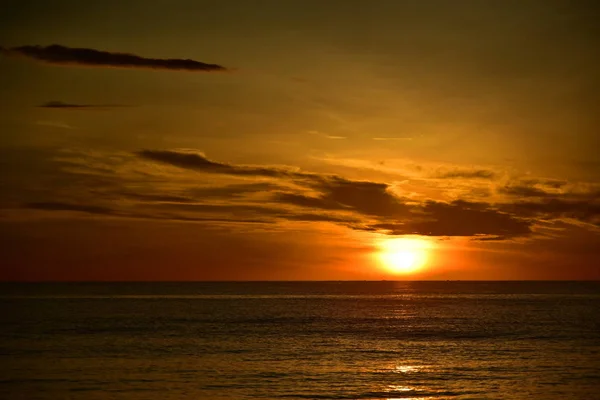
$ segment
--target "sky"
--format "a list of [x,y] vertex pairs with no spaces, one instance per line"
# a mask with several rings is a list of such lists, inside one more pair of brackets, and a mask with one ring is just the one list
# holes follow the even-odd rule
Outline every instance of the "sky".
[[89,2],[70,0],[8,0],[0,17],[0,280],[94,280],[98,281],[452,279],[473,280],[600,279],[600,72],[600,8],[594,1],[388,0],[357,1],[269,0],[140,0]]

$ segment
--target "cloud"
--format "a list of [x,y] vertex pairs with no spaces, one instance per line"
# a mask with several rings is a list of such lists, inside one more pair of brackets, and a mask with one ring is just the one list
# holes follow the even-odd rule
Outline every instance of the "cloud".
[[181,203],[191,203],[195,201],[194,199],[187,197],[174,195],[162,194],[151,194],[139,193],[125,192],[121,195],[129,198],[148,202]]
[[195,203],[191,204],[164,204],[155,206],[152,209],[186,211],[198,213],[220,213],[237,216],[237,217],[248,216],[248,217],[257,215],[264,216],[274,216],[280,214],[283,210],[266,205],[254,204],[226,204],[204,203]]
[[363,225],[351,225],[353,229],[372,231],[377,231],[391,235],[464,236],[488,236],[508,238],[530,234],[532,221],[497,210],[490,204],[456,201],[449,203],[434,201],[427,201],[422,203],[410,202],[406,199],[400,198],[390,193],[388,185],[374,182],[344,181],[322,186],[324,192],[321,196],[315,197],[292,194],[279,194],[275,197],[277,201],[312,209],[350,211],[361,218]]
[[503,187],[498,190],[500,193],[512,196],[523,197],[545,197],[552,196],[552,193],[547,192],[544,190],[532,186],[518,185],[511,186],[507,186]]
[[[242,166],[212,161],[198,153],[186,153],[178,151],[144,150],[135,154],[143,158],[188,169],[238,176],[258,176],[289,179],[306,188],[275,192],[270,199],[274,204],[293,206],[307,211],[291,213],[263,206],[230,206],[198,204],[182,205],[189,211],[224,211],[236,213],[253,213],[291,220],[298,220],[298,215],[306,215],[312,220],[324,220],[345,225],[354,229],[376,231],[393,235],[466,236],[508,238],[530,234],[533,221],[496,209],[492,204],[461,201],[449,203],[432,201],[420,202],[400,197],[391,192],[389,184],[377,182],[350,180],[337,176],[306,173],[271,167]],[[231,197],[239,189],[255,190],[252,186],[239,187],[213,189],[208,192]],[[484,175],[477,171],[459,171],[464,175]],[[319,211],[324,217],[317,217]]]
[[[254,218],[245,218],[242,216],[231,215],[230,217],[225,216],[221,217],[216,216],[202,217],[177,214],[166,212],[146,212],[122,210],[118,210],[96,205],[48,201],[49,202],[26,203],[22,205],[22,208],[56,212],[65,211],[71,211],[99,215],[140,219],[165,220],[191,222],[212,222],[235,223],[273,223],[273,220]],[[220,208],[214,205],[212,207],[204,208],[200,208],[200,210],[207,211],[213,211]],[[227,206],[222,207],[227,210]],[[169,205],[168,203],[164,208]]]
[[389,185],[382,183],[366,181],[353,181],[338,177],[330,177],[312,186],[323,192],[321,198],[324,203],[334,203],[352,209],[357,212],[366,215],[385,217],[399,217],[407,214],[408,207],[389,191]]
[[341,223],[346,225],[359,222],[356,218],[352,218],[347,216],[337,216],[333,214],[325,214],[321,213],[317,214],[313,213],[304,213],[294,214],[292,213],[285,216],[285,219],[294,221],[311,222],[320,222]]
[[499,188],[498,192],[505,195],[513,197],[530,198],[549,198],[556,197],[569,198],[588,197],[594,188],[584,184],[583,187],[576,187],[579,185],[570,185],[566,181],[547,179],[519,179],[508,183],[503,187]]
[[600,226],[600,186],[596,183],[588,183],[582,182],[570,184],[566,181],[542,179],[524,179],[498,189],[500,193],[507,195],[511,201],[498,205],[502,210],[524,217],[545,220],[563,220],[568,219],[579,223]]
[[389,191],[389,185],[383,183],[347,180],[339,177],[325,180],[314,187],[323,192],[319,197],[285,193],[274,196],[277,201],[313,209],[351,211],[360,216],[365,224],[351,227],[358,230],[380,231],[392,235],[407,235],[412,234],[432,236],[488,236],[508,238],[530,234],[532,221],[497,210],[491,204],[462,201],[456,201],[449,203],[434,201],[428,201],[420,203],[396,196]]
[[450,171],[440,172],[435,176],[436,178],[445,179],[465,178],[466,179],[487,179],[491,180],[496,178],[496,173],[492,171],[483,169],[467,170],[469,169],[456,169]]
[[[212,216],[219,216],[222,221],[228,218],[233,222],[246,221],[273,223],[277,221],[322,222],[340,223],[346,225],[359,222],[358,218],[347,215],[341,215],[333,213],[325,213],[321,212],[317,213],[315,209],[298,211],[278,207],[274,204],[262,205],[254,203],[248,204],[226,204],[197,203],[193,204],[161,204],[151,208],[159,213],[159,215],[167,215],[159,212],[162,210],[170,210],[174,212],[185,212],[192,221],[194,215],[201,214],[208,214]],[[154,211],[150,215],[157,215]],[[168,214],[171,215],[182,215],[180,214]]]
[[[298,212],[275,207],[250,204],[209,204],[199,203],[187,204],[180,202],[155,203],[150,207],[141,208],[137,206],[135,210],[118,210],[96,205],[51,201],[47,202],[27,203],[23,204],[22,208],[56,212],[65,211],[127,218],[161,220],[193,222],[247,223],[257,223],[272,224],[279,220],[303,222],[327,222],[348,224],[359,222],[355,217],[322,213]],[[142,199],[146,196],[138,196]]]
[[302,207],[320,210],[349,210],[349,208],[339,203],[323,197],[314,197],[301,194],[291,193],[276,193],[272,199],[278,202],[292,205]]
[[351,211],[367,216],[384,217],[399,217],[405,215],[409,209],[407,205],[402,203],[401,199],[397,197],[389,191],[390,188],[388,184],[366,181],[355,181],[335,176],[323,176],[319,179],[315,178],[313,182],[307,183],[310,188],[319,192],[318,196],[311,196],[295,193],[278,193],[273,196],[273,200],[291,205],[321,210],[328,210]]
[[[517,212],[530,211],[536,214],[556,215],[562,218],[566,215],[583,217],[583,221],[587,221],[589,213],[595,214],[600,208],[600,186],[596,183],[576,183],[570,184],[559,181],[548,183],[544,181],[530,180],[524,180],[516,183],[507,185],[499,189],[499,193],[507,195],[513,200],[503,206]],[[519,198],[517,201],[511,198]]]
[[195,153],[165,150],[143,150],[134,154],[141,158],[174,166],[181,168],[209,173],[224,174],[238,176],[248,176],[281,177],[310,178],[316,176],[313,174],[304,173],[280,168],[270,167],[240,166],[212,161],[207,158],[201,153]]
[[157,193],[155,189],[150,193],[134,192],[130,190],[121,190],[117,187],[109,187],[108,190],[91,190],[96,196],[100,196],[107,200],[115,200],[121,198],[136,200],[146,203],[174,203],[197,204],[201,201],[218,199],[231,200],[235,198],[240,198],[248,194],[267,192],[277,189],[282,189],[282,187],[268,182],[257,182],[259,183],[235,184],[223,186],[215,186],[195,187],[187,189],[181,189],[167,193]]
[[101,206],[89,205],[85,205],[69,203],[57,202],[35,202],[31,203],[27,203],[22,206],[25,208],[50,211],[74,211],[87,213],[91,214],[95,214],[108,215],[114,214],[114,211],[106,207]]
[[596,200],[575,200],[556,198],[547,198],[540,201],[525,201],[503,204],[502,209],[513,214],[528,218],[563,219],[565,218],[600,226],[600,203]]
[[[63,181],[70,185],[60,193],[61,201],[35,202],[44,192],[32,192],[28,198],[14,199],[28,208],[50,211],[75,211],[114,217],[185,221],[213,221],[219,224],[245,222],[271,224],[290,222],[328,222],[352,229],[391,235],[424,235],[438,237],[462,236],[480,241],[495,240],[511,240],[521,237],[531,237],[542,225],[559,221],[593,230],[600,226],[600,193],[594,184],[570,184],[558,190],[545,186],[549,193],[544,197],[524,197],[512,202],[510,196],[498,202],[457,200],[453,201],[427,200],[399,195],[392,190],[392,185],[382,182],[348,179],[340,176],[296,171],[272,166],[241,165],[211,160],[202,154],[179,150],[144,150],[136,153],[137,158],[207,173],[229,175],[228,180],[238,179],[238,183],[222,185],[197,182],[196,178],[183,174],[178,177],[176,171],[147,172],[136,159],[126,155],[114,158],[106,167],[115,173],[96,172],[98,165],[81,158],[81,168],[67,168]],[[520,180],[512,186],[525,186]],[[139,179],[149,178],[145,185]],[[53,188],[47,195],[57,194]],[[52,179],[51,189],[57,180]]]
[[251,183],[233,184],[225,186],[211,186],[194,188],[188,190],[188,193],[197,198],[230,197],[240,197],[246,194],[253,193],[267,192],[283,188],[281,186],[268,182],[257,182],[255,183]]
[[488,235],[496,238],[500,237],[509,238],[525,235],[531,233],[531,221],[515,217],[507,213],[499,212],[486,203],[474,203],[459,201],[448,203],[429,201],[422,205],[415,206],[412,212],[412,216],[405,221],[397,222],[376,224],[371,227],[386,230],[390,234],[400,235],[413,234],[429,236],[472,236],[477,237]]
[[127,53],[121,53],[104,51],[86,48],[73,48],[55,44],[48,46],[31,45],[9,48],[0,48],[0,53],[9,56],[21,56],[52,64],[61,65],[72,65],[87,66],[121,68],[135,68],[210,72],[217,71],[227,71],[227,68],[216,64],[209,64],[189,59],[163,59],[149,58]]
[[162,209],[166,206],[173,210],[183,211],[183,210],[194,213],[203,213],[229,215],[238,218],[273,218],[281,220],[302,221],[342,222],[346,223],[359,221],[357,219],[350,216],[331,213],[316,213],[316,209],[300,211],[282,208],[274,204],[260,205],[255,203],[247,204],[217,204],[197,203],[195,204],[177,204],[161,205],[156,209]]
[[59,109],[94,109],[107,108],[122,107],[126,107],[125,105],[113,104],[83,104],[67,103],[60,101],[50,101],[36,106],[40,108]]
[[567,185],[568,183],[567,181],[555,179],[525,179],[520,181],[523,182],[521,183],[528,185],[539,185],[548,187],[554,189],[559,189]]

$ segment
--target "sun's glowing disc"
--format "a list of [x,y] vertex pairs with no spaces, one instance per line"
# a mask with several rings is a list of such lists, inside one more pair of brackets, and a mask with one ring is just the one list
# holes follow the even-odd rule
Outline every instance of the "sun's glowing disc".
[[389,239],[383,240],[380,244],[380,249],[378,257],[383,267],[388,271],[395,274],[407,274],[414,273],[424,268],[427,262],[430,245],[429,241],[421,239],[396,238],[398,239]]

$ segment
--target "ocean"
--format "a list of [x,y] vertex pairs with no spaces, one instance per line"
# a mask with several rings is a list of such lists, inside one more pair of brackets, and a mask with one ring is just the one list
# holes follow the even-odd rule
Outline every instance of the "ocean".
[[600,399],[600,282],[236,282],[174,283],[0,283],[0,399],[420,399]]

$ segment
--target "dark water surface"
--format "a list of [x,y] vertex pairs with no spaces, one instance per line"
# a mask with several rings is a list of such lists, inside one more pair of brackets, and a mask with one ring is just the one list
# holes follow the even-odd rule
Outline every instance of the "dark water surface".
[[0,284],[0,399],[461,399],[600,399],[600,282],[313,282],[237,283]]

